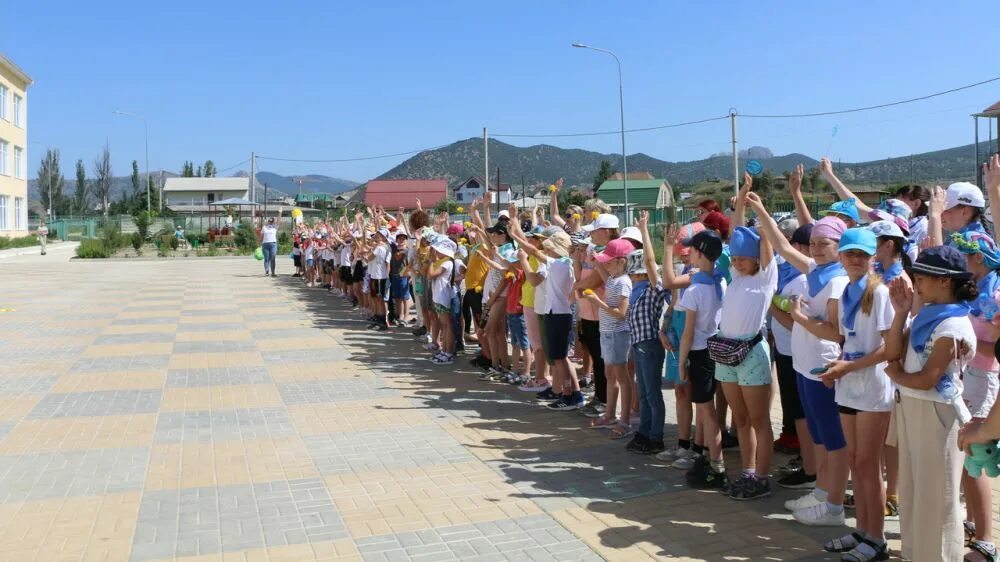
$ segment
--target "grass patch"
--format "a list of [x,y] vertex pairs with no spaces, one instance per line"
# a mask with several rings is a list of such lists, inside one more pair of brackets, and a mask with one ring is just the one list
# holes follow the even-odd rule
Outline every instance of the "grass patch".
[[0,236],[0,250],[14,248],[23,248],[27,247],[38,246],[38,238],[34,235],[27,235],[29,236],[13,237]]

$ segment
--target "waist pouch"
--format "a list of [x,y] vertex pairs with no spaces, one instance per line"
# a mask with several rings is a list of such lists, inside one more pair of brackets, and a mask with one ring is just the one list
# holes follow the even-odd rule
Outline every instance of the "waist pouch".
[[753,347],[763,340],[762,333],[758,333],[754,338],[747,340],[734,339],[726,338],[716,335],[709,337],[707,341],[707,345],[710,357],[714,361],[721,364],[732,367],[740,365],[746,358]]

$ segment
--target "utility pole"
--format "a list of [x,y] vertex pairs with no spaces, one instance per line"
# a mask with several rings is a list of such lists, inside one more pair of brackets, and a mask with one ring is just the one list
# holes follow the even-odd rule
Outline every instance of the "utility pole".
[[255,163],[255,152],[251,152],[251,169],[249,182],[250,184],[250,200],[253,201],[255,200],[254,194],[255,192],[255,183],[256,185],[255,176],[256,172]]
[[[489,199],[489,169],[488,146],[488,132],[486,127],[483,128],[484,152],[484,192],[485,204],[484,209],[487,209],[487,213],[488,215]],[[485,223],[489,224],[488,216]]]
[[739,170],[738,147],[736,130],[737,112],[735,108],[731,108],[730,111],[732,148],[734,188],[734,196],[737,196],[739,192]]
[[159,213],[162,214],[163,208],[163,188],[164,184],[163,175],[163,171],[161,168],[159,175],[159,186],[160,190],[159,203]]
[[521,175],[522,191],[521,206],[521,210],[523,210],[525,206],[526,200],[526,191],[523,172]]
[[[500,173],[500,168],[498,165],[497,170],[497,183],[496,194],[497,192],[496,200],[496,204],[498,216],[501,210],[500,197],[501,190]],[[511,217],[512,220],[516,217]]]

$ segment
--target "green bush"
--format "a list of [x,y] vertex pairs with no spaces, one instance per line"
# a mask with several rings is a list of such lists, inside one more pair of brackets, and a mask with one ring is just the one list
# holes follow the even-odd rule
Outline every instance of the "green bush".
[[277,241],[279,248],[287,245],[290,247],[292,243],[292,239],[290,233],[286,231],[279,232],[277,237]]
[[97,239],[83,239],[80,243],[76,250],[76,254],[78,258],[90,259],[97,258],[108,258],[111,254],[108,250],[103,240]]
[[149,235],[149,228],[153,220],[157,215],[155,211],[150,212],[142,211],[135,216],[134,219],[137,229],[143,240],[148,239]]
[[235,233],[235,245],[242,250],[246,250],[253,251],[257,246],[257,239],[252,226],[248,223],[240,223]]
[[131,236],[131,244],[134,249],[138,252],[141,248],[143,244],[144,240],[144,236],[139,232],[134,232]]
[[0,237],[0,250],[11,248],[21,248],[34,246],[38,245],[38,241],[36,235],[30,235],[15,238],[9,237]]
[[116,227],[112,225],[107,225],[101,232],[100,239],[104,244],[106,249],[109,253],[113,253],[127,244],[125,238]]

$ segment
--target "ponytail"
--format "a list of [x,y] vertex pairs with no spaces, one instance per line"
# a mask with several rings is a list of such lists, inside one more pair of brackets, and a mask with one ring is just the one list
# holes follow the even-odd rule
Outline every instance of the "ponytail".
[[862,313],[869,315],[871,314],[874,306],[874,295],[877,289],[883,284],[881,275],[870,270],[867,274],[866,285],[865,290],[862,296],[860,305]]

